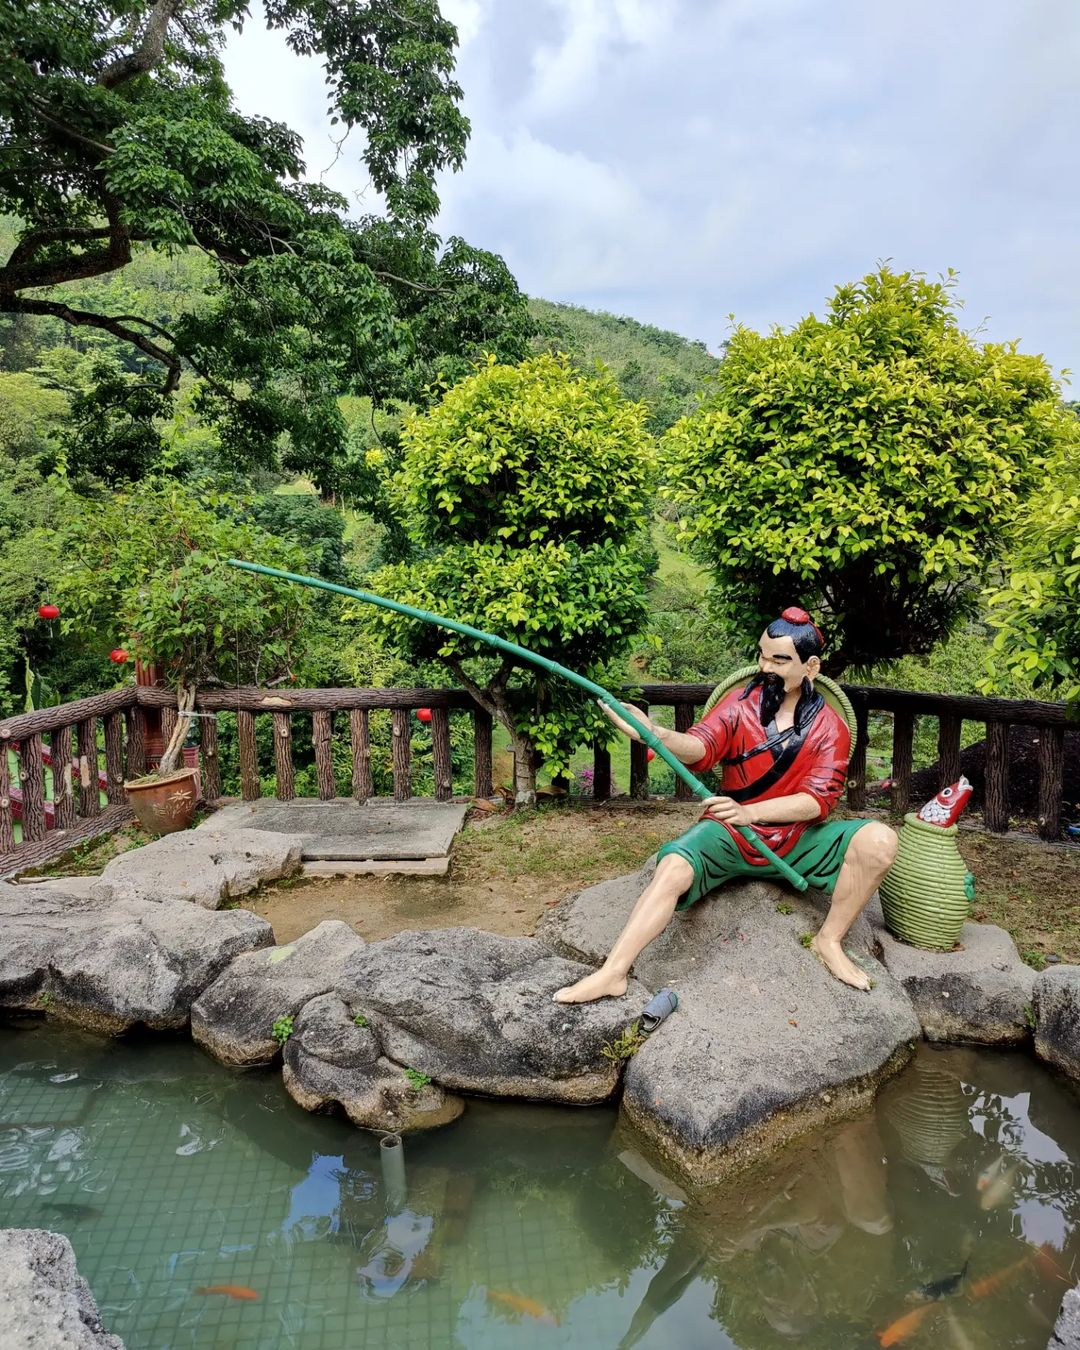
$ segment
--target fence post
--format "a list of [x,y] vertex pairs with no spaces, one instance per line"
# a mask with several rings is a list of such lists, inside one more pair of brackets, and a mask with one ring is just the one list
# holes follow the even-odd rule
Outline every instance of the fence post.
[[1059,838],[1063,780],[1064,756],[1064,728],[1044,726],[1040,728],[1038,755],[1039,772],[1038,827],[1040,837],[1047,841]]
[[287,712],[274,712],[273,717],[276,788],[276,797],[280,800],[292,800],[295,796],[295,773],[292,755],[291,736],[291,715]]
[[241,781],[241,794],[243,800],[259,800],[261,793],[254,716],[252,712],[240,709],[236,714],[239,751],[239,762]]
[[902,814],[906,812],[909,804],[912,768],[914,725],[914,718],[911,712],[904,710],[894,712],[892,763],[892,807],[895,812]]
[[954,714],[941,713],[938,720],[938,768],[942,787],[950,785],[959,779],[961,771],[960,759],[962,719]]
[[392,746],[394,797],[399,803],[409,800],[412,794],[411,771],[411,748],[409,714],[408,709],[394,708],[392,712]]
[[372,778],[370,732],[368,714],[366,709],[355,708],[350,711],[350,724],[352,759],[352,794],[356,800],[363,801],[372,796],[374,791]]
[[1009,745],[1009,723],[994,721],[986,725],[984,822],[989,830],[999,833],[1007,831],[1009,823],[1009,796],[1008,773]]
[[453,796],[453,780],[448,708],[435,706],[431,710],[431,728],[433,751],[434,796],[437,801],[449,801]]

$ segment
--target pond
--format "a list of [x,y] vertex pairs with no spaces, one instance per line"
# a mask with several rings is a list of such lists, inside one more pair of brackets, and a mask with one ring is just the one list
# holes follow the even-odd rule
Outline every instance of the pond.
[[836,1350],[892,1344],[962,1350],[1044,1350],[1063,1291],[1080,1269],[1080,1130],[1073,1088],[1023,1055],[922,1047],[910,1069],[883,1089],[873,1113],[822,1134],[728,1184],[686,1195],[654,1171],[617,1124],[615,1111],[472,1102],[458,1124],[406,1142],[407,1195],[386,1205],[377,1139],[336,1118],[308,1116],[286,1098],[276,1073],[231,1073],[180,1039],[110,1042],[30,1021],[0,1026],[0,1226],[46,1227],[68,1234],[107,1325],[133,1350],[184,1347],[228,1350],[576,1346]]

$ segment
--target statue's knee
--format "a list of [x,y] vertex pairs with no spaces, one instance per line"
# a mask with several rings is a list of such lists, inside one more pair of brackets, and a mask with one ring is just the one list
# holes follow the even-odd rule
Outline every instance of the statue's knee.
[[688,888],[693,879],[694,873],[693,868],[689,862],[678,854],[672,853],[664,856],[658,863],[655,874],[655,882],[665,889],[672,889],[679,895]]
[[879,822],[872,822],[860,829],[855,838],[860,847],[860,854],[871,867],[883,873],[889,869],[895,860],[898,846],[898,835],[890,826]]

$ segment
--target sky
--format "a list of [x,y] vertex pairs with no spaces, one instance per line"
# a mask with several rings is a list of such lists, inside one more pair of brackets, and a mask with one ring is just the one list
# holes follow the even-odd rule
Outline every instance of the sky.
[[[473,130],[463,171],[441,178],[438,230],[501,254],[528,294],[631,316],[718,347],[735,320],[762,331],[822,310],[836,285],[862,277],[880,261],[933,275],[956,268],[963,327],[1044,355],[1056,371],[1080,369],[1080,5],[1077,0],[582,0],[441,0],[460,35],[457,75]],[[226,71],[241,110],[284,120],[304,136],[308,173],[351,197],[357,216],[378,208],[354,139],[335,161],[322,73],[253,19],[226,49]]]

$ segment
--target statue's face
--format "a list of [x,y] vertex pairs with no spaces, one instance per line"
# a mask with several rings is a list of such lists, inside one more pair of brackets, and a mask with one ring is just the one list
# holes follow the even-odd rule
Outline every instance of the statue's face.
[[815,679],[820,670],[820,659],[814,655],[804,661],[800,658],[790,637],[771,638],[766,631],[761,637],[759,645],[759,670],[767,677],[769,683],[782,684],[785,694],[799,689],[804,678]]

